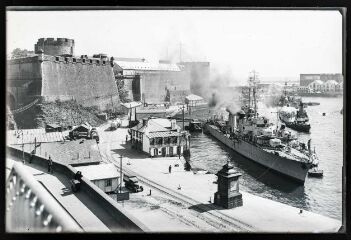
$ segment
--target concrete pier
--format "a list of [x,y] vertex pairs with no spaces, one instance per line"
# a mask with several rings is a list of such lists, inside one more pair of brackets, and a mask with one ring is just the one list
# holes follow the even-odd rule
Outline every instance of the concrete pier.
[[[143,178],[159,184],[166,188],[171,193],[178,193],[211,208],[213,212],[219,212],[250,227],[249,231],[260,232],[293,232],[300,233],[337,232],[341,226],[341,222],[337,220],[304,210],[300,214],[300,209],[241,191],[243,196],[243,206],[232,209],[223,209],[213,204],[213,196],[217,189],[217,185],[215,182],[217,178],[214,174],[205,174],[202,172],[184,171],[184,159],[175,157],[161,158],[149,158],[129,148],[128,144],[125,144],[125,136],[127,133],[127,129],[120,128],[112,132],[103,131],[103,126],[100,130],[101,139],[105,139],[100,147],[104,161],[118,161],[119,154],[124,155],[123,168],[134,172]],[[137,218],[142,218],[145,211],[140,213],[135,212]],[[167,172],[170,164],[172,167],[172,173]],[[150,228],[157,230],[157,223]],[[146,192],[137,194],[146,197]],[[184,209],[179,208],[180,213],[185,212]],[[214,231],[210,228],[200,230]],[[196,205],[187,209],[196,209]],[[231,231],[238,231],[234,227]],[[163,221],[159,220],[157,222],[161,223]],[[204,214],[199,211],[198,214]],[[146,221],[145,224],[151,224]],[[111,138],[111,142],[107,141]]]

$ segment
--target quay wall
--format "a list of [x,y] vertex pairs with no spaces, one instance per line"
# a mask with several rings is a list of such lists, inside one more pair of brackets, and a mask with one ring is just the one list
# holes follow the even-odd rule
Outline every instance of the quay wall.
[[[116,203],[113,199],[109,197],[98,187],[83,176],[81,180],[81,191],[84,191],[93,201],[98,202],[102,209],[105,209],[107,214],[115,221],[119,228],[121,227],[127,232],[144,232],[149,230],[143,223],[136,219],[132,216]],[[66,176],[67,178],[72,179],[77,170],[69,165],[65,165],[53,160],[53,170]],[[37,155],[36,154],[33,158],[31,165],[38,165],[42,167],[47,168],[47,159]],[[7,154],[11,155],[17,158],[22,158],[22,151],[18,149],[7,146]],[[24,160],[28,163],[30,156],[29,152],[24,152]],[[111,224],[105,224],[110,226]]]

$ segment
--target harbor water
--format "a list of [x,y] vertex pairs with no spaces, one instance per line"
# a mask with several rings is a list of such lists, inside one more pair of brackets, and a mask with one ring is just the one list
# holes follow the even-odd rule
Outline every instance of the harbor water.
[[[310,133],[300,133],[290,129],[289,130],[298,136],[299,140],[306,143],[310,138],[312,147],[315,148],[319,158],[319,168],[323,170],[324,174],[323,178],[316,178],[306,177],[306,181],[304,185],[300,185],[289,180],[249,160],[244,158],[225,146],[209,135],[202,133],[192,133],[191,140],[191,154],[190,163],[192,167],[205,169],[212,173],[216,173],[228,160],[232,162],[237,170],[242,174],[240,185],[241,190],[263,197],[303,209],[324,215],[338,220],[342,220],[342,177],[343,155],[343,116],[340,112],[343,106],[343,98],[303,97],[303,102],[319,102],[321,105],[313,106],[308,106],[306,110],[310,120],[311,128]],[[260,110],[260,114],[268,117],[272,122],[276,123],[277,117],[275,108],[265,108]]]

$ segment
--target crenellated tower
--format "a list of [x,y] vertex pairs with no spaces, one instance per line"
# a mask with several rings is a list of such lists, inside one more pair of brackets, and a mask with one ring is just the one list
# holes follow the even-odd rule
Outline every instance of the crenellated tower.
[[74,55],[74,48],[75,44],[73,39],[61,38],[56,38],[58,39],[52,38],[40,38],[34,46],[35,53],[38,54],[40,50],[43,50],[43,53],[47,55],[55,56],[60,55]]

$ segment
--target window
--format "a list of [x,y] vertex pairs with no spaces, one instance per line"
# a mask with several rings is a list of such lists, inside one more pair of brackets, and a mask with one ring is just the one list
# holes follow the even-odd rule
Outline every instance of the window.
[[155,140],[156,139],[152,138],[150,140],[150,145],[154,145],[155,144]]
[[166,144],[170,144],[170,138],[169,137],[165,137],[164,140],[165,145]]
[[162,145],[162,138],[161,137],[157,137],[155,141],[157,145]]
[[177,138],[178,137],[174,136],[172,137],[171,138],[171,143],[173,144],[177,144]]
[[105,187],[109,187],[112,186],[112,180],[111,179],[107,179],[106,181],[105,179]]

